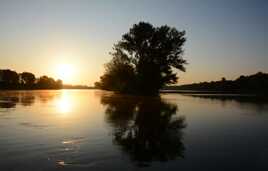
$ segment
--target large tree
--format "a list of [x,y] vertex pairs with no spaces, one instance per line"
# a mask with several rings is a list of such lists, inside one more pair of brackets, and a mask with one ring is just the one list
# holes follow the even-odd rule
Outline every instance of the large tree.
[[[185,35],[185,31],[179,31],[175,28],[172,28],[166,25],[158,27],[155,27],[149,23],[141,22],[137,24],[134,24],[128,33],[124,34],[119,42],[114,45],[113,51],[111,54],[113,57],[112,61],[108,63],[104,74],[101,78],[101,81],[96,84],[102,88],[123,91],[133,92],[143,94],[156,94],[160,88],[167,84],[172,84],[177,82],[178,77],[174,69],[185,71],[185,67],[186,61],[182,58],[183,52],[183,46],[186,40]],[[125,69],[122,75],[122,70],[118,71],[120,67]]]

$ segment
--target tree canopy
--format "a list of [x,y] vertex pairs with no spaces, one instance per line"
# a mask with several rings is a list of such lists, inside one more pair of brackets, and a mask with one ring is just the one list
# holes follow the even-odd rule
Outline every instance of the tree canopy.
[[0,70],[0,89],[58,89],[62,88],[62,81],[60,80],[54,80],[53,78],[46,76],[41,76],[40,78],[36,78],[34,74],[29,72],[17,73],[16,71],[8,70],[10,69],[6,69],[4,70]]
[[123,35],[121,40],[114,45],[113,50],[110,54],[113,57],[111,61],[105,65],[105,74],[100,78],[100,82],[95,83],[96,87],[111,90],[130,93],[151,94],[157,94],[159,89],[168,84],[176,83],[178,78],[174,69],[185,71],[186,60],[182,59],[183,53],[183,46],[186,40],[185,35],[185,31],[179,31],[175,28],[170,27],[166,25],[158,27],[154,27],[151,23],[142,22],[133,25],[129,32]]
[[29,72],[24,72],[20,74],[21,79],[21,83],[28,86],[33,86],[35,82],[36,79],[34,74],[33,74]]

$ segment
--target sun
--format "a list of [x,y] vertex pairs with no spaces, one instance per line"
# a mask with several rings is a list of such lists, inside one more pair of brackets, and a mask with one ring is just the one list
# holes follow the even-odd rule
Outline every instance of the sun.
[[57,78],[62,80],[64,83],[68,83],[72,82],[74,75],[75,70],[73,65],[69,64],[61,64],[59,65],[58,65],[56,69],[57,77]]

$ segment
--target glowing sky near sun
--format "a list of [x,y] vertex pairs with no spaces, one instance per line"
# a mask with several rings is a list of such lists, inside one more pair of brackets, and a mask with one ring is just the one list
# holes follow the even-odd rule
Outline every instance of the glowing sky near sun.
[[103,64],[109,61],[113,43],[119,40],[124,33],[135,23],[142,21],[148,21],[157,26],[165,24],[175,27],[180,30],[186,30],[187,38],[185,49],[185,58],[189,63],[186,73],[179,73],[180,79],[180,84],[210,80],[215,80],[224,77],[232,79],[242,74],[251,74],[260,71],[268,72],[268,37],[267,33],[268,25],[268,1],[262,0],[178,0],[174,1],[158,0],[139,1],[121,0],[100,0],[96,1],[72,0],[29,0],[25,1],[17,0],[0,0],[0,69],[9,68],[19,72],[26,71],[34,72],[37,76],[46,75],[54,77],[65,77],[66,83],[92,85],[103,72]]

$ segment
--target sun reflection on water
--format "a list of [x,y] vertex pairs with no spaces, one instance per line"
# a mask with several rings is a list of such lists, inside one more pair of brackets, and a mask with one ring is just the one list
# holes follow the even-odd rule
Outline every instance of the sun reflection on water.
[[56,104],[57,111],[61,114],[67,114],[71,112],[73,107],[73,104],[71,96],[67,93],[68,92],[63,91],[59,99],[57,99]]

